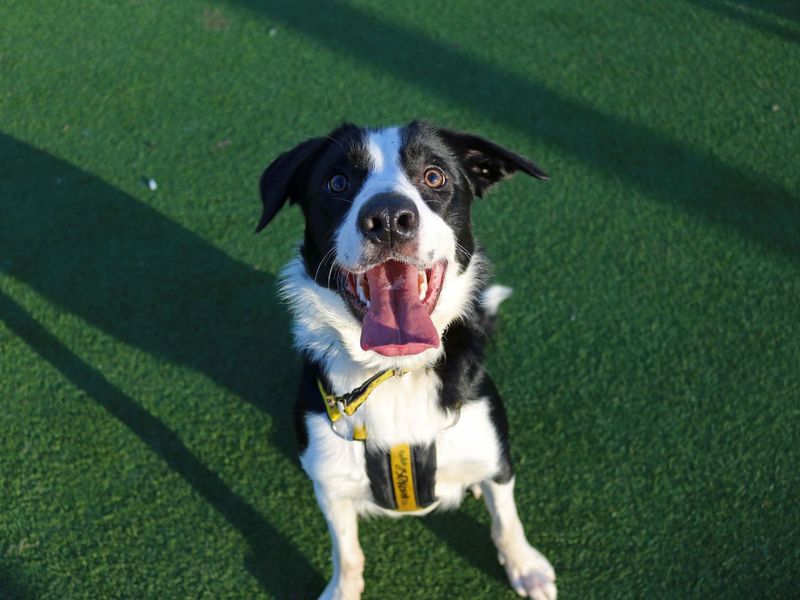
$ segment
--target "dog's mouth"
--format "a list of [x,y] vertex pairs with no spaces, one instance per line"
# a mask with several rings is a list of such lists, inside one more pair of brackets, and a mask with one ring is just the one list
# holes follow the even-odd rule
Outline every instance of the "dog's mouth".
[[392,259],[372,267],[363,273],[344,272],[345,276],[340,279],[339,291],[357,317],[362,320],[361,347],[388,356],[398,356],[418,354],[430,348],[438,348],[440,343],[439,335],[430,317],[436,306],[442,287],[447,264],[443,261],[421,269],[414,265]]

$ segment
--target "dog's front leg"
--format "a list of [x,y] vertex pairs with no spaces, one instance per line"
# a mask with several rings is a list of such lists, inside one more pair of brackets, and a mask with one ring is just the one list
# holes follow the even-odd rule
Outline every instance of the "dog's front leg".
[[541,600],[555,600],[557,595],[554,569],[544,555],[531,546],[527,541],[522,524],[518,516],[513,494],[514,478],[503,485],[490,480],[480,483],[492,520],[491,533],[498,552],[498,559],[505,568],[510,584],[519,595]]
[[331,536],[333,573],[330,581],[319,598],[326,600],[359,600],[364,589],[363,571],[365,559],[358,538],[357,513],[354,504],[351,500],[331,497],[320,484],[314,482],[314,488],[318,503],[323,513]]

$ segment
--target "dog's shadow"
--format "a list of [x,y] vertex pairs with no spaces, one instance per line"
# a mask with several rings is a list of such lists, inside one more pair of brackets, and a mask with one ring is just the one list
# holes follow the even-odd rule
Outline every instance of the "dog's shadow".
[[[437,512],[427,516],[422,521],[424,526],[432,532],[456,554],[460,556],[474,568],[494,577],[505,584],[506,579],[505,574],[497,559],[497,552],[490,536],[490,527],[488,523],[483,523],[471,514],[470,506],[463,506],[459,510],[451,512]],[[464,501],[465,505],[475,501],[469,494]]]
[[[275,298],[273,276],[238,261],[146,205],[88,173],[12,137],[0,133],[0,271],[30,287],[43,298],[125,344],[145,351],[159,360],[193,369],[287,425],[273,428],[270,443],[294,461],[296,454],[290,425],[295,370],[286,366],[290,341],[286,314]],[[266,591],[277,597],[304,596],[322,589],[324,581],[298,549],[193,454],[174,432],[52,335],[7,294],[0,294],[0,319],[36,353],[132,431],[232,524],[249,544],[252,552],[246,566]],[[243,224],[243,235],[250,235],[249,224]]]

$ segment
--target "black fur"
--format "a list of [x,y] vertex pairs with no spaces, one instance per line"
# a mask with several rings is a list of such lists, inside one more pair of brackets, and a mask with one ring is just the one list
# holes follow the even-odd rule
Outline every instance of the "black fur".
[[[337,287],[333,258],[334,234],[368,175],[367,130],[346,123],[327,136],[310,139],[278,157],[264,172],[260,182],[263,210],[257,231],[264,228],[288,199],[300,206],[304,213],[306,225],[301,251],[306,271],[319,285],[333,289]],[[481,197],[493,185],[518,171],[546,180],[548,176],[531,161],[480,137],[439,128],[423,122],[414,122],[402,129],[401,165],[427,205],[446,222],[455,234],[459,267],[463,270],[479,251],[472,233],[471,207],[475,197]],[[495,478],[498,482],[508,481],[512,476],[507,418],[499,393],[483,367],[484,351],[494,325],[494,316],[486,314],[477,299],[485,287],[486,273],[479,273],[471,313],[465,318],[451,324],[442,337],[444,356],[433,369],[442,382],[439,403],[445,411],[456,412],[466,403],[487,397],[491,408],[490,415],[502,446],[503,463]],[[309,412],[326,412],[318,389],[317,378],[328,384],[319,366],[305,355],[296,408],[295,420],[299,450],[303,453],[309,443],[304,416]],[[438,166],[448,175],[446,183],[441,189],[431,189],[421,183],[423,173],[428,166]],[[332,175],[343,174],[348,182],[346,189],[332,193],[328,185]]]
[[[320,285],[335,290],[337,284],[331,250],[335,229],[363,184],[368,173],[368,155],[365,145],[367,131],[352,124],[344,124],[326,136],[309,139],[274,160],[261,176],[260,187],[263,209],[256,231],[262,231],[288,199],[300,205],[306,220],[304,240],[301,250],[307,272]],[[471,225],[471,206],[475,197],[481,197],[491,186],[519,170],[540,179],[548,179],[547,175],[531,161],[480,137],[439,128],[424,122],[413,122],[402,130],[404,146],[401,151],[401,162],[427,204],[453,228],[458,244],[457,258],[461,269],[467,265],[475,248]],[[419,182],[423,170],[430,165],[441,166],[448,174],[447,186],[440,190],[431,190]],[[326,185],[331,176],[339,173],[345,175],[350,183],[342,193],[329,192]]]
[[461,160],[454,150],[444,142],[440,134],[442,130],[423,122],[412,122],[404,131],[404,146],[400,154],[401,163],[406,171],[412,177],[420,178],[426,167],[432,165],[440,167],[448,174],[448,181],[441,190],[432,190],[424,186],[418,186],[418,190],[429,207],[453,229],[458,246],[456,256],[462,269],[466,267],[474,251],[475,247],[471,224],[471,208],[474,197],[474,193]]
[[328,385],[321,370],[315,362],[304,356],[303,364],[294,411],[294,422],[299,455],[303,454],[308,446],[308,433],[304,416],[309,413],[325,413],[326,411],[323,400],[318,388],[317,379]]
[[502,459],[501,468],[494,478],[498,483],[505,483],[514,475],[510,452],[510,441],[508,421],[502,400],[493,382],[483,367],[484,352],[495,326],[496,316],[487,314],[479,304],[475,309],[474,319],[458,321],[452,324],[443,335],[444,357],[435,367],[436,372],[442,382],[439,402],[443,410],[458,411],[463,404],[483,398],[487,398],[490,404],[490,415],[501,445]]
[[538,179],[548,180],[549,176],[533,162],[492,142],[474,135],[439,128],[438,134],[444,141],[457,155],[477,197],[482,197],[491,186],[519,171],[526,173]]
[[494,383],[485,372],[481,382],[480,391],[481,396],[488,398],[490,405],[490,417],[497,432],[501,446],[502,456],[502,460],[499,471],[494,475],[493,479],[498,483],[507,483],[513,476],[513,465],[510,452],[510,442],[509,427],[504,405]]

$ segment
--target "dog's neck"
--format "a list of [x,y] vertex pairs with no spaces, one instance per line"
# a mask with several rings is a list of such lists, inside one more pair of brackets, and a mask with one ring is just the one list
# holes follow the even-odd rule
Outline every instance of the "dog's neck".
[[[346,307],[340,295],[333,290],[317,285],[307,271],[299,254],[287,264],[281,275],[280,294],[290,307],[293,317],[293,333],[295,344],[299,351],[319,365],[330,383],[332,393],[344,394],[378,372],[390,368],[418,371],[432,368],[443,359],[444,345],[410,356],[388,357],[362,350],[360,345],[361,327]],[[486,269],[485,259],[476,253],[463,271],[450,273],[436,311],[431,317],[441,336],[453,320],[469,317]]]

